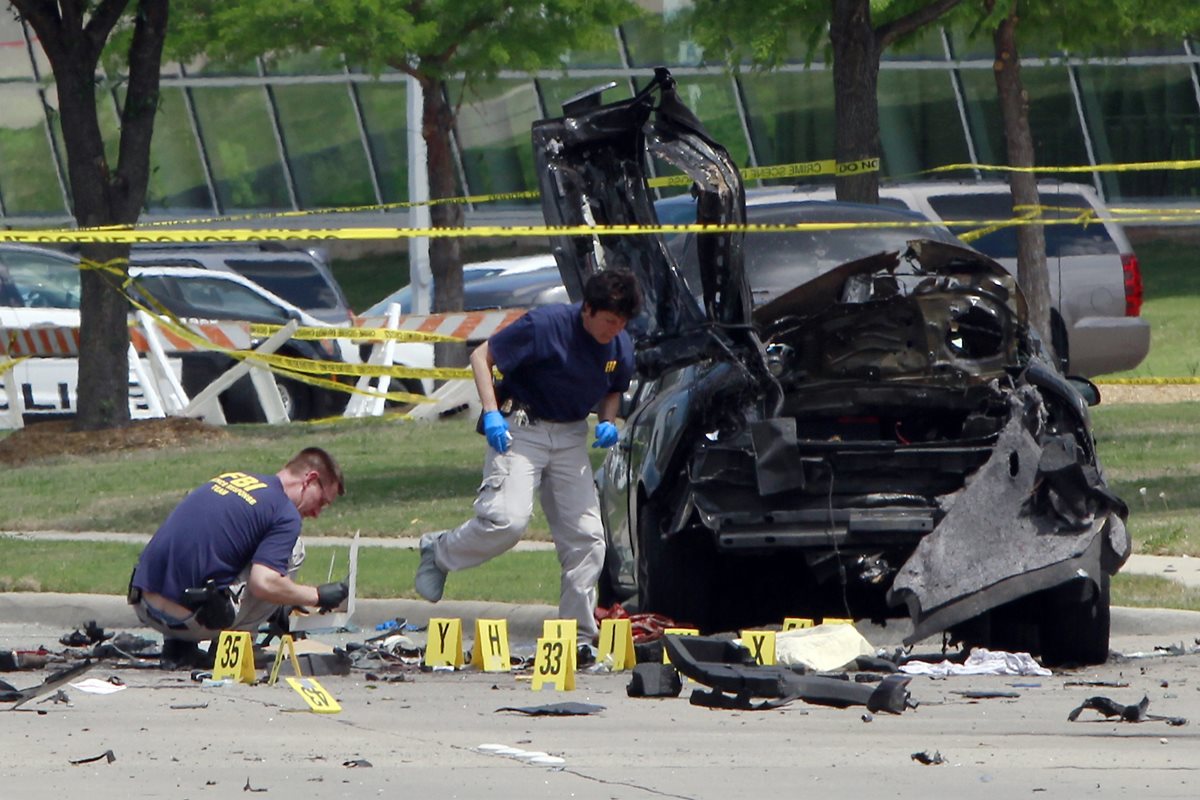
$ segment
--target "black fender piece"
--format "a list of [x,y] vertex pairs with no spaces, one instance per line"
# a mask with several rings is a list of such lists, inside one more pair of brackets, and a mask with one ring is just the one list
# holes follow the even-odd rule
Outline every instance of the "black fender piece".
[[877,686],[856,683],[834,677],[801,674],[783,666],[759,666],[754,663],[747,649],[725,638],[666,635],[664,643],[671,662],[681,674],[717,691],[733,694],[735,698],[721,698],[714,693],[707,696],[707,702],[698,703],[718,707],[747,707],[748,697],[799,699],[809,703],[836,707],[863,706],[874,712],[902,713],[907,707],[915,707],[906,688],[911,678],[905,675],[889,675]]

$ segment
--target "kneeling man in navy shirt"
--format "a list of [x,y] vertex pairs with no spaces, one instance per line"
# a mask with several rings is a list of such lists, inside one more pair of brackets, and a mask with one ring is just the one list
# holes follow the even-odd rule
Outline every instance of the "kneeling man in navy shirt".
[[142,623],[164,634],[163,668],[202,666],[204,662],[196,642],[217,638],[222,630],[256,631],[261,623],[285,606],[308,606],[327,610],[339,606],[349,595],[345,582],[310,587],[293,581],[305,556],[300,536],[302,517],[315,518],[345,491],[342,471],[332,456],[319,447],[303,449],[274,475],[230,471],[220,474],[190,493],[171,513],[143,550],[131,581],[129,600]]

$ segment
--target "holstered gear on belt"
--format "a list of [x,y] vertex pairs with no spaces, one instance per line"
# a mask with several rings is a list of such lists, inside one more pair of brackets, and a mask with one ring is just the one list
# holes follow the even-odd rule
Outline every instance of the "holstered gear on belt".
[[228,587],[219,587],[210,578],[203,587],[185,589],[180,604],[195,612],[196,621],[210,630],[224,630],[231,626],[236,616],[236,612],[231,591]]
[[[503,389],[502,384],[496,384],[496,391],[498,402],[498,411],[508,420],[511,425],[522,427],[538,419],[532,412],[529,407],[519,400],[511,396],[507,396]],[[484,436],[483,419],[483,412],[481,411],[476,423],[476,432]]]

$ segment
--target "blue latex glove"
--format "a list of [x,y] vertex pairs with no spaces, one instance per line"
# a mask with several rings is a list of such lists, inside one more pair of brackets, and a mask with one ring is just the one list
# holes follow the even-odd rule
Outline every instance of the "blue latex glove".
[[596,439],[592,446],[594,448],[607,448],[613,446],[618,440],[618,430],[614,423],[607,421],[601,421],[596,427]]
[[499,453],[505,453],[508,449],[511,438],[507,421],[499,411],[488,411],[483,414],[483,426],[485,438],[490,446]]

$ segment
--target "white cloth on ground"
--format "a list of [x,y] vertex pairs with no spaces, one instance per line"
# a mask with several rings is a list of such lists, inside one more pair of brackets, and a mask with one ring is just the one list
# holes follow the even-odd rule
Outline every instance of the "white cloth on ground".
[[963,664],[944,661],[938,663],[917,661],[911,661],[899,667],[901,672],[912,675],[931,675],[935,676],[966,675],[1051,676],[1052,671],[1038,664],[1029,653],[1021,652],[990,651],[984,648],[974,648]]

